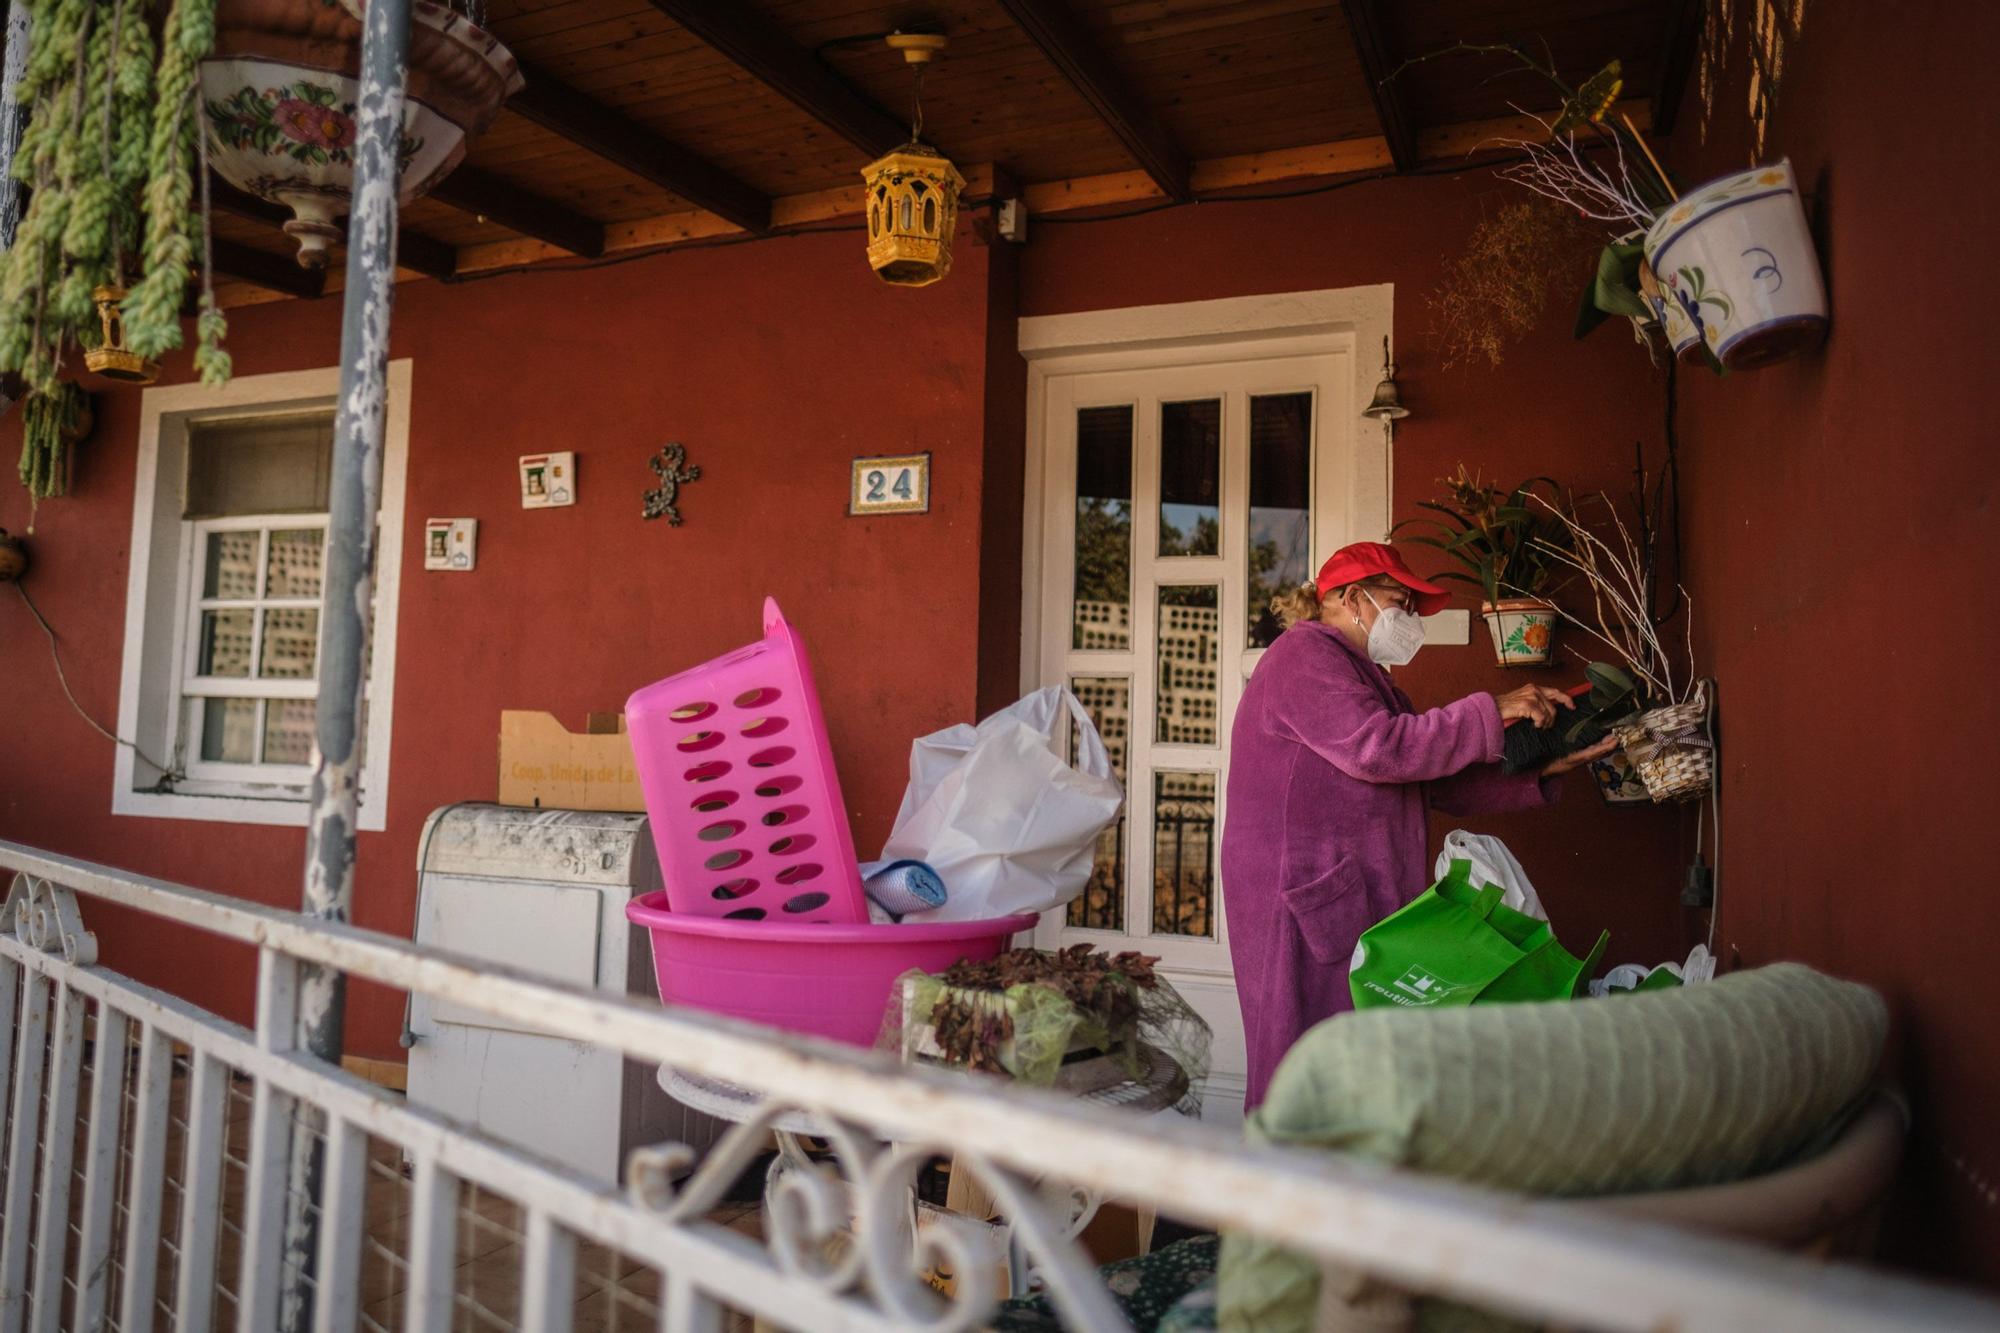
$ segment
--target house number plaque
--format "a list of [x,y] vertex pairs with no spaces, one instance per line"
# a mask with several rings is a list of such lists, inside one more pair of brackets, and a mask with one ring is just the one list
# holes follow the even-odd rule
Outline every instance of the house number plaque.
[[930,453],[904,456],[854,458],[852,468],[849,514],[854,516],[928,512],[930,505]]

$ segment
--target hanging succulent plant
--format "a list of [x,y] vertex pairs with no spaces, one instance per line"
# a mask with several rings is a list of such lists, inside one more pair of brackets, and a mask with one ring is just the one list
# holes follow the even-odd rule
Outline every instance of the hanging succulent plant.
[[[30,107],[12,173],[33,190],[10,249],[0,256],[0,374],[18,373],[25,391],[24,414],[44,424],[24,448],[21,476],[37,499],[62,492],[48,463],[61,452],[46,423],[72,416],[66,404],[83,391],[60,384],[72,350],[98,347],[105,328],[92,297],[98,288],[123,289],[134,275],[139,280],[126,300],[125,337],[148,358],[181,344],[180,309],[188,281],[196,216],[189,207],[195,153],[194,70],[214,41],[214,0],[178,0],[165,18],[164,49],[156,53],[150,0],[30,0],[29,55],[19,96]],[[207,383],[226,381],[230,365],[219,345],[225,329],[206,284],[206,267],[196,366]]]
[[73,383],[63,382],[47,393],[32,394],[23,404],[23,450],[19,466],[20,480],[31,496],[31,514],[27,532],[34,533],[33,508],[42,500],[67,493],[70,467],[70,447],[88,433],[92,413],[90,396]]
[[0,270],[0,369],[20,372],[31,394],[46,395],[54,389],[69,346],[93,346],[101,335],[90,292],[99,285],[123,285],[124,257],[137,242],[140,228],[138,186],[143,177],[144,155],[132,149],[149,137],[152,113],[153,44],[142,0],[34,0],[30,21],[31,49],[21,94],[31,109],[15,162],[15,175],[34,192]]
[[[152,358],[182,344],[179,315],[194,259],[190,209],[198,156],[204,156],[197,101],[199,63],[215,44],[216,0],[177,0],[165,23],[156,86],[157,106],[146,165],[144,278],[127,295],[123,304],[125,335],[133,352]],[[204,256],[195,366],[204,383],[219,384],[230,378],[230,358],[220,347],[227,325],[213,297],[211,267]],[[205,197],[203,242],[207,242]]]

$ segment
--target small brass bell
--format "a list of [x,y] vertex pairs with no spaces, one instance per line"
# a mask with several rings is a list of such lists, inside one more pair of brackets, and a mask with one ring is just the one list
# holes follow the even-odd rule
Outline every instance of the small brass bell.
[[1390,421],[1403,419],[1410,415],[1410,410],[1401,403],[1399,390],[1395,380],[1395,367],[1389,356],[1389,340],[1385,335],[1383,377],[1376,387],[1373,398],[1361,415],[1377,420]]
[[97,286],[91,295],[98,310],[102,327],[102,344],[85,352],[85,365],[94,373],[118,382],[150,385],[156,381],[161,371],[158,363],[145,359],[124,346],[120,303],[126,294],[125,289],[111,286]]

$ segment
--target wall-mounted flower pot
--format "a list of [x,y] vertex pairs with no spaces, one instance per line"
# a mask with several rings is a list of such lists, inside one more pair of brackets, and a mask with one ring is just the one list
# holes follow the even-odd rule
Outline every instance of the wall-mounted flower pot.
[[1646,237],[1645,254],[1662,290],[1661,316],[1677,355],[1686,360],[1698,358],[1704,345],[1731,371],[1757,369],[1810,349],[1824,338],[1828,325],[1826,297],[1816,251],[1790,163],[1782,159],[1775,164],[1716,180],[1686,195],[1653,223]]
[[20,539],[10,536],[4,528],[0,528],[0,582],[16,580],[25,573],[29,565],[29,558],[26,546]]
[[1607,756],[1591,761],[1589,766],[1601,798],[1609,805],[1652,804],[1652,798],[1643,780],[1622,749],[1616,749]]
[[1539,599],[1509,599],[1482,604],[1482,612],[1492,638],[1498,664],[1503,667],[1541,666],[1547,664],[1552,651],[1557,611],[1551,604]]

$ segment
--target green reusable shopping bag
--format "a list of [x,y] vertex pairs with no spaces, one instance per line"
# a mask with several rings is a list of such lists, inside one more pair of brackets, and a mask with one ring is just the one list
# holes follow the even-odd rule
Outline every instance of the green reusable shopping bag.
[[1579,959],[1559,945],[1549,924],[1504,906],[1500,886],[1473,887],[1469,861],[1453,860],[1446,877],[1402,909],[1363,933],[1350,968],[1350,987],[1356,1009],[1387,1006],[1426,1007],[1565,999],[1582,994],[1609,940],[1603,931],[1586,958]]

